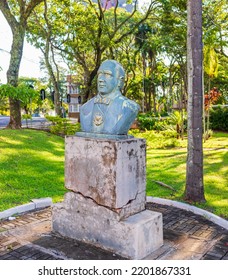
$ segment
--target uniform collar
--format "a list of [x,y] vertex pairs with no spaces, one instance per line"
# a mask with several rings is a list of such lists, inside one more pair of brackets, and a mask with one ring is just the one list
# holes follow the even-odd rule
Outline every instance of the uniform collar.
[[102,104],[109,105],[111,101],[113,101],[116,97],[121,95],[122,94],[118,91],[114,91],[116,92],[113,92],[109,94],[102,96],[102,95],[98,93],[96,97],[95,95],[94,101],[95,105],[97,103]]

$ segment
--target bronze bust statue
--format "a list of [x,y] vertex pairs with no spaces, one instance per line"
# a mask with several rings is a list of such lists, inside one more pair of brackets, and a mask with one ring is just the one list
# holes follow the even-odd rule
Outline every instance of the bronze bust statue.
[[128,138],[127,134],[139,111],[139,105],[133,101],[123,96],[121,92],[124,84],[125,72],[121,64],[114,60],[106,60],[101,65],[98,71],[98,75],[97,84],[98,94],[83,105],[81,106],[80,111],[81,132],[75,134],[79,136],[102,138]]

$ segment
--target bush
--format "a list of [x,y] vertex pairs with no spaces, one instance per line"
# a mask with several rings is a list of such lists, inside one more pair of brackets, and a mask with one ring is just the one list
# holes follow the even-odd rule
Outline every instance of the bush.
[[5,97],[0,95],[0,115],[5,115],[9,116],[9,103],[8,98]]
[[228,107],[223,108],[221,107],[217,107],[210,110],[210,125],[211,129],[215,130],[228,131]]
[[162,131],[166,129],[166,128],[169,124],[169,119],[168,117],[165,119],[157,119],[154,126],[154,130],[158,131]]
[[136,129],[134,130],[130,130],[129,133],[135,137],[140,138],[145,138],[147,142],[147,148],[150,149],[150,148],[154,149],[158,149],[171,148],[181,146],[180,142],[181,141],[173,137],[172,133],[175,133],[175,130],[174,132],[170,132],[168,133],[167,131],[159,132],[154,130],[142,132]]
[[31,114],[23,114],[22,117],[22,119],[26,120],[30,119],[31,121],[32,117]]
[[156,122],[156,118],[149,114],[141,114],[138,116],[138,120],[140,128],[140,129],[145,130],[153,130]]
[[164,131],[165,135],[166,133],[168,137],[176,137],[178,138],[183,135],[183,134],[186,130],[187,125],[186,120],[186,115],[185,113],[181,114],[181,112],[175,111],[168,117],[155,117],[154,115],[150,114],[142,114],[138,116],[138,120],[140,129],[143,130],[149,130]]
[[178,134],[176,130],[171,127],[171,128],[160,132],[162,135],[168,138],[177,138],[178,136]]
[[139,126],[141,130],[156,130],[158,131],[163,130],[164,125],[168,123],[167,122],[168,118],[164,117],[159,116],[161,115],[156,115],[151,113],[147,113],[145,114],[139,114],[138,119]]
[[80,131],[80,124],[78,123],[71,123],[69,119],[63,118],[57,116],[57,117],[50,116],[46,116],[46,119],[53,123],[52,124],[50,127],[50,131],[52,134],[59,135],[73,135],[78,131]]

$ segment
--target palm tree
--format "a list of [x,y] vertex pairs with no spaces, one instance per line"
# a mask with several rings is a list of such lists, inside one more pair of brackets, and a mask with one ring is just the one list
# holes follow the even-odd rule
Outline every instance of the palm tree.
[[202,119],[203,107],[202,101],[203,101],[202,72],[202,4],[202,0],[188,0],[187,4],[188,14],[187,46],[187,60],[188,82],[188,137],[187,160],[186,180],[185,199],[196,202],[201,202],[205,201],[203,179],[203,145],[202,141],[203,131]]

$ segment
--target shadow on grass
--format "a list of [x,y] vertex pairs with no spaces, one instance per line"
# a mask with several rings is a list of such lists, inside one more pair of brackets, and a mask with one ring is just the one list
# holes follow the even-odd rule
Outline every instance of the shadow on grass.
[[[150,195],[158,197],[163,197],[172,199],[174,198],[179,198],[183,195],[185,182],[186,158],[186,150],[181,149],[172,149],[170,150],[150,150],[147,154],[147,195]],[[175,192],[156,183],[155,181],[159,181],[165,183],[177,191]]]
[[[183,201],[183,197],[185,188],[186,170],[186,153],[175,151],[177,150],[172,150],[160,153],[156,150],[154,150],[154,155],[152,151],[148,154],[147,161],[147,195]],[[228,218],[228,152],[221,150],[217,151],[211,150],[206,152],[204,162],[204,183],[205,195],[207,202],[200,204],[194,204],[197,206],[208,210],[222,217]],[[176,190],[176,192],[159,185],[153,181],[160,181],[170,186]]]

